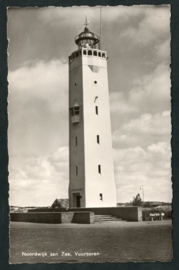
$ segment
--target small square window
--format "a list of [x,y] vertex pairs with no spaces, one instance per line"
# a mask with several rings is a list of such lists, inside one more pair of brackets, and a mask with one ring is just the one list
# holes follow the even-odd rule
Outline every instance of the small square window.
[[70,112],[72,116],[75,115],[79,115],[80,111],[80,107],[79,106],[75,106],[75,107],[70,108]]

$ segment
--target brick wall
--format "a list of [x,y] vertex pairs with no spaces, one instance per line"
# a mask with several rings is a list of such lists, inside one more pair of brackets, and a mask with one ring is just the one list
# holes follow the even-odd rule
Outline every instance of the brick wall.
[[[142,208],[140,207],[131,206],[129,207],[113,207],[95,208],[74,208],[64,209],[60,209],[60,212],[93,212],[97,215],[110,215],[121,218],[121,219],[129,221],[142,221]],[[51,209],[47,208],[42,210],[37,208],[38,209],[33,209],[28,211],[31,212],[42,212],[40,211],[47,212],[59,212],[59,209]]]
[[94,213],[90,212],[91,213],[85,212],[74,212],[74,217],[73,215],[72,223],[88,224],[94,223]]
[[61,213],[42,213],[31,213],[27,212],[29,213],[10,213],[11,222],[12,221],[28,222],[41,223],[61,223]]
[[10,213],[10,217],[11,221],[22,222],[44,223],[50,223],[54,224],[65,223],[72,223],[87,224],[94,223],[94,217],[93,219],[94,214],[89,212],[61,212],[29,212],[27,213]]
[[71,223],[73,218],[74,213],[70,212],[63,212],[65,213],[60,213],[61,215],[61,223]]

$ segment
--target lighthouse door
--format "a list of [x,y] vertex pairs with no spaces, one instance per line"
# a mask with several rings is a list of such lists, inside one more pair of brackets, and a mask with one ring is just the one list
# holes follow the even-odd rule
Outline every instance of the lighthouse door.
[[77,207],[81,207],[80,202],[81,195],[80,197],[80,195],[76,195],[76,205]]
[[81,207],[81,197],[80,193],[73,193],[73,207]]

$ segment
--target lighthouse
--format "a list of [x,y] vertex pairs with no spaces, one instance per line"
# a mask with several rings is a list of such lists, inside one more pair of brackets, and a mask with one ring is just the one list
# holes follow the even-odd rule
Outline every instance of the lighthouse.
[[100,50],[99,46],[100,42],[100,38],[89,30],[86,21],[84,31],[75,37],[75,42],[78,48],[69,57],[69,175],[70,179],[69,186],[69,197],[70,207],[116,207],[116,189],[115,185],[112,152],[111,125],[110,121],[109,92],[108,87],[107,52]]

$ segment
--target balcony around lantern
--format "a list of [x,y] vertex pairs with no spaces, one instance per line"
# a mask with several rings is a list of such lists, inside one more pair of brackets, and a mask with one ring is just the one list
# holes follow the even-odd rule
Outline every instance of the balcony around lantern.
[[107,58],[107,53],[106,51],[102,51],[98,49],[86,48],[81,48],[81,49],[74,52],[69,56],[69,60],[70,64],[74,59],[81,57],[81,55],[86,56],[90,56],[88,57],[94,56],[98,57],[102,59],[107,59],[108,57]]
[[69,63],[71,63],[75,58],[79,58],[81,55],[82,51],[80,50],[78,50],[74,52],[69,56]]
[[107,59],[107,53],[106,51],[102,51],[98,49],[86,48],[82,48],[82,55],[85,56],[83,55],[90,56],[95,56],[103,59]]

